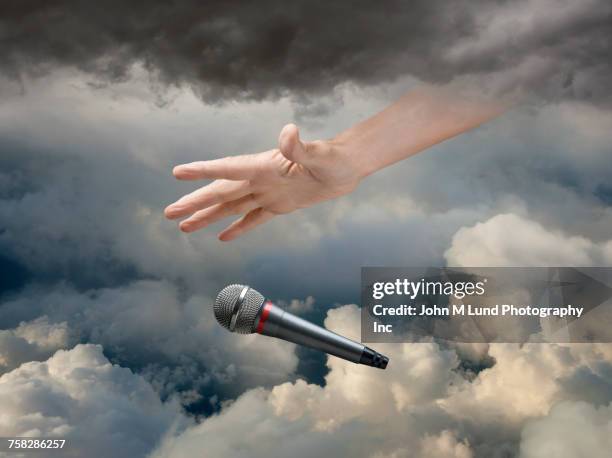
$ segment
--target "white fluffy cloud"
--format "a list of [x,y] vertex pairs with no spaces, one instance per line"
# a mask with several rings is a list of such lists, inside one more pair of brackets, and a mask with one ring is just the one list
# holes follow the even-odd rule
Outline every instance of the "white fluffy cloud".
[[555,230],[548,230],[540,224],[522,216],[510,213],[497,215],[484,222],[478,223],[473,226],[459,229],[453,238],[451,247],[444,253],[449,265],[454,266],[562,266],[566,265],[579,266],[588,266],[593,264],[596,258],[597,246],[587,238],[579,236],[569,236]]
[[[301,380],[276,386],[269,391],[255,390],[247,392],[217,415],[206,420],[181,435],[168,437],[154,457],[186,457],[205,447],[211,456],[279,456],[318,456],[322,453],[332,456],[368,456],[379,452],[392,456],[416,456],[412,447],[409,455],[401,455],[405,442],[419,442],[421,433],[432,427],[432,437],[426,441],[436,442],[436,419],[435,401],[445,397],[452,383],[460,383],[460,377],[453,371],[459,363],[454,352],[441,350],[437,344],[424,342],[420,344],[380,345],[380,350],[389,353],[392,361],[387,370],[383,371],[350,363],[337,358],[328,358],[329,373],[324,388]],[[352,304],[329,311],[326,326],[349,337],[357,338],[359,330],[359,309]],[[442,438],[438,447],[444,448],[446,439]]]
[[[547,415],[556,418],[556,405],[573,397],[565,382],[579,374],[582,394],[597,390],[596,374],[604,375],[612,365],[612,354],[608,345],[490,344],[487,354],[496,361],[493,366],[480,372],[473,380],[462,376],[455,350],[445,350],[432,342],[377,345],[392,358],[386,371],[381,371],[352,364],[336,358],[328,358],[329,373],[324,387],[300,381],[278,385],[268,391],[259,389],[249,391],[214,416],[178,435],[169,435],[155,454],[155,458],[192,456],[197,450],[205,450],[211,456],[284,456],[291,450],[292,457],[315,456],[320,453],[336,456],[400,458],[515,456],[524,423],[531,420],[523,434],[521,450],[531,449],[531,442],[548,442],[547,432],[530,425],[549,422]],[[352,338],[358,334],[359,309],[349,304],[329,312],[325,325]],[[587,420],[584,428],[603,428],[603,420]]]
[[24,436],[55,437],[67,439],[67,446],[74,457],[130,457],[145,456],[158,442],[162,434],[174,427],[180,427],[188,421],[181,416],[178,406],[172,402],[163,404],[151,386],[141,377],[132,373],[129,369],[113,365],[104,357],[101,346],[89,345],[79,345],[69,351],[61,350],[44,362],[29,362],[0,377],[0,437]]
[[[177,458],[198,455],[216,457],[348,456],[386,458],[468,458],[518,452],[518,443],[524,458],[538,458],[562,436],[568,445],[563,449],[599,457],[607,449],[612,408],[570,401],[577,396],[607,402],[600,383],[612,369],[612,351],[609,345],[493,344],[472,353],[474,359],[489,357],[496,363],[471,378],[463,374],[457,352],[426,341],[418,343],[380,344],[376,347],[392,358],[385,372],[330,357],[325,387],[301,381],[283,383],[268,390],[260,388],[248,390],[232,402],[224,403],[220,412],[194,425],[182,412],[175,399],[163,404],[149,382],[129,370],[109,363],[98,345],[79,345],[69,351],[61,350],[44,362],[27,362],[0,377],[0,435],[51,435],[68,437],[79,457],[103,446],[106,456],[144,456],[151,452],[154,458]],[[69,333],[65,323],[54,325],[43,319],[19,325],[10,335],[18,335],[49,351],[57,345],[65,345]],[[360,311],[355,305],[347,305],[329,311],[325,326],[350,337],[358,339]],[[269,341],[256,336],[244,345],[250,347]],[[110,334],[100,338],[110,345],[118,343]]]
[[[471,383],[456,386],[446,398],[440,401],[440,405],[455,418],[461,418],[475,425],[479,424],[499,428],[520,426],[526,419],[546,414],[551,405],[567,396],[561,381],[575,373],[581,367],[587,368],[589,364],[606,360],[595,346],[546,344],[490,344],[487,354],[495,360],[493,367],[483,370]],[[585,385],[585,391],[593,388]]]
[[444,430],[438,435],[433,436],[427,435],[422,439],[420,444],[421,458],[472,458],[473,454],[467,440],[459,441],[453,432],[448,430]]
[[520,450],[520,458],[545,458],[553,456],[557,458],[573,458],[578,457],[601,458],[609,458],[612,448],[612,404],[597,408],[587,403],[581,402],[566,402],[555,406],[547,416],[530,422],[523,428]]
[[55,323],[50,323],[47,316],[43,315],[29,322],[21,322],[17,328],[10,330],[0,330],[0,374],[12,370],[24,362],[45,360],[57,350],[66,347],[71,342],[67,322]]
[[[276,413],[294,419],[306,415],[314,420],[316,428],[331,431],[339,425],[352,419],[367,417],[374,422],[384,422],[390,412],[409,412],[416,407],[426,405],[445,397],[449,386],[460,379],[454,371],[459,362],[454,352],[441,350],[437,344],[425,342],[401,344],[379,344],[376,349],[385,354],[391,354],[393,363],[384,371],[373,370],[369,367],[349,363],[337,358],[328,358],[330,373],[326,376],[326,386],[309,385],[302,381],[276,386],[271,393],[270,400]],[[359,309],[353,304],[336,309],[330,310],[325,323],[328,328],[359,341]]]
[[425,434],[416,446],[411,444],[388,453],[382,452],[375,453],[370,457],[375,458],[473,458],[473,453],[467,440],[461,441],[457,439],[456,432],[449,430],[444,430],[436,435]]

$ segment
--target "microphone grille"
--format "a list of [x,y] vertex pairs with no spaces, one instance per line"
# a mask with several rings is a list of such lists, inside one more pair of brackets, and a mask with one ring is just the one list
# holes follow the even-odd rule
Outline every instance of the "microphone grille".
[[[256,319],[259,312],[264,301],[264,297],[260,293],[253,289],[249,288],[246,293],[238,310],[235,323],[234,332],[245,334],[254,332]],[[222,326],[229,330],[235,305],[239,298],[241,293],[246,286],[238,284],[233,284],[224,288],[218,295],[214,304],[214,313],[217,320]]]
[[254,333],[255,329],[255,325],[258,314],[265,300],[263,296],[256,290],[249,288],[246,294],[236,320],[235,331],[242,334]]

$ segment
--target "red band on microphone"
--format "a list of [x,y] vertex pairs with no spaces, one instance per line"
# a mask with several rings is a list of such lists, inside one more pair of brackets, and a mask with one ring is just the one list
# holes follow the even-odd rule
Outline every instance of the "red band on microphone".
[[272,307],[272,303],[268,300],[264,305],[259,321],[256,331],[256,332],[261,334],[264,328],[265,323],[270,313]]

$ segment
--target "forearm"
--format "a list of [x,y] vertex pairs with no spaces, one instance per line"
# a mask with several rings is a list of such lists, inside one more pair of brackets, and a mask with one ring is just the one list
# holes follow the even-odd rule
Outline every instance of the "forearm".
[[396,102],[379,113],[343,132],[330,141],[337,153],[351,164],[362,178],[392,164],[415,154],[427,148],[475,127],[503,113],[505,106],[501,103],[473,97],[460,96],[451,92],[432,88],[421,88],[408,93]]

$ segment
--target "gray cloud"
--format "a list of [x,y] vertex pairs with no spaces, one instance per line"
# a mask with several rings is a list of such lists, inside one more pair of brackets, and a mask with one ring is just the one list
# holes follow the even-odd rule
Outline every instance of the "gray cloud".
[[612,35],[608,26],[612,11],[608,2],[597,0],[570,4],[554,0],[524,0],[516,4],[458,1],[450,5],[443,1],[387,2],[384,7],[367,1],[323,3],[302,1],[289,4],[276,0],[241,5],[226,2],[136,3],[113,1],[97,7],[70,0],[59,0],[54,2],[37,1],[5,4],[1,11],[3,35],[0,43],[1,67],[7,76],[40,75],[57,66],[74,67],[94,74],[102,81],[117,81],[127,77],[134,62],[143,64],[162,85],[191,85],[205,100],[260,99],[289,93],[307,95],[326,93],[342,82],[368,84],[385,82],[407,74],[430,82],[445,82],[458,78],[486,76],[499,89],[522,87],[551,99],[566,97],[590,100],[594,103],[610,105],[608,52]]
[[[224,55],[240,56],[246,39],[250,50],[259,49],[256,11],[243,37],[205,32],[211,23],[195,18],[170,40],[167,59],[156,48],[168,38],[142,41],[139,26],[131,6],[122,6],[131,23],[102,24],[106,11],[84,19],[78,7],[60,15],[65,3],[57,2],[46,8],[48,16],[27,16],[45,29],[46,40],[15,33],[29,45],[7,45],[2,69],[21,74],[25,92],[4,97],[0,106],[0,245],[3,255],[27,269],[29,286],[0,297],[0,362],[11,377],[10,396],[27,386],[31,360],[44,360],[57,348],[69,348],[78,341],[103,343],[107,357],[141,375],[161,397],[222,412],[179,435],[167,431],[172,411],[154,427],[138,418],[133,421],[134,435],[169,434],[158,454],[209,450],[226,456],[265,454],[283,431],[290,439],[278,453],[397,457],[430,454],[483,457],[507,457],[532,440],[521,432],[528,419],[544,418],[559,400],[585,400],[597,406],[609,404],[610,346],[496,346],[443,348],[431,343],[388,347],[397,370],[375,374],[329,359],[326,386],[295,380],[300,362],[291,346],[225,333],[208,314],[210,299],[226,282],[243,281],[278,299],[316,297],[316,303],[292,302],[297,310],[323,315],[331,305],[358,293],[358,266],[370,264],[441,264],[453,259],[468,263],[468,254],[491,263],[597,262],[612,259],[610,194],[610,113],[583,103],[565,102],[532,112],[516,111],[487,126],[370,178],[350,197],[278,219],[233,245],[218,244],[210,231],[185,236],[161,216],[163,205],[194,186],[175,183],[168,173],[174,162],[262,150],[273,146],[280,127],[293,116],[290,97],[312,109],[319,119],[303,128],[304,139],[325,138],[378,110],[412,82],[407,79],[394,84],[355,88],[351,83],[372,84],[407,73],[438,81],[481,74],[496,86],[516,77],[547,98],[587,98],[584,85],[598,82],[594,63],[582,59],[598,54],[598,45],[576,58],[589,36],[599,37],[608,6],[577,4],[569,12],[552,2],[515,2],[516,15],[497,2],[475,14],[472,5],[460,5],[465,12],[435,17],[426,4],[421,38],[408,39],[409,12],[382,17],[344,11],[348,27],[335,36],[325,15],[306,24],[319,24],[332,56],[342,51],[348,59],[324,73],[316,56],[318,36],[302,38],[311,49],[295,55],[295,66],[288,59],[267,63],[247,81],[238,78],[245,68],[255,68],[260,56],[256,51],[230,65]],[[122,80],[134,61],[142,61],[166,83],[190,84],[209,100],[287,96],[275,101],[205,106],[185,91],[168,89],[168,102],[162,109],[146,88],[147,75]],[[180,42],[197,42],[205,35],[220,51],[218,66],[204,67]],[[332,311],[327,325],[357,338],[355,306]],[[495,252],[494,237],[508,238],[509,230],[539,242],[527,250]],[[81,420],[82,411],[65,414],[62,408],[79,384],[63,387],[48,411],[71,425]],[[5,428],[24,424],[28,412],[48,406],[43,395],[11,413]],[[343,103],[331,111],[324,109],[327,98],[315,95],[348,80],[336,90]],[[115,406],[126,403],[134,417],[151,414],[120,394]],[[88,86],[88,74],[55,66],[73,65],[113,85]],[[242,23],[222,20],[212,29],[242,33]],[[443,34],[463,14],[468,32]],[[78,39],[86,32],[100,49],[92,51],[87,39],[64,40],[59,27]],[[594,98],[606,105],[605,82],[592,85]],[[164,9],[145,10],[142,21],[153,21]],[[89,370],[88,356],[65,367]],[[482,231],[480,250],[470,250],[476,231]],[[113,431],[96,424],[90,429],[107,438]],[[569,85],[560,84],[572,67],[576,69]],[[360,396],[376,385],[376,398]],[[515,41],[508,28],[529,39]],[[45,388],[56,384],[52,376],[41,383]],[[503,17],[516,17],[510,25],[499,24]],[[360,26],[364,40],[349,33]],[[43,55],[47,65],[29,65]],[[498,215],[516,215],[507,225]],[[150,449],[134,446],[133,457]],[[586,428],[600,431],[599,419]],[[548,89],[540,85],[554,72]],[[442,35],[429,41],[429,29]],[[378,31],[364,25],[385,23]],[[253,436],[262,449],[251,450]],[[561,254],[549,247],[562,242]],[[576,33],[559,35],[565,26]],[[224,435],[229,428],[239,439]],[[106,372],[95,370],[96,381]]]
[[[9,329],[46,314],[53,323],[65,321],[86,341],[101,343],[116,360],[144,374],[165,397],[178,393],[189,403],[198,397],[192,390],[202,389],[203,403],[218,388],[222,398],[259,384],[269,385],[294,376],[297,362],[292,350],[282,351],[278,361],[269,358],[260,369],[251,365],[236,339],[217,333],[215,321],[205,322],[206,305],[224,284],[237,281],[250,283],[274,299],[317,297],[316,307],[306,310],[319,320],[333,303],[357,301],[359,266],[378,264],[445,264],[444,255],[460,228],[483,224],[491,237],[506,228],[503,224],[491,229],[491,219],[502,212],[525,215],[518,227],[540,225],[544,239],[559,230],[563,241],[586,238],[599,257],[586,256],[589,262],[610,258],[609,229],[612,213],[595,193],[609,178],[609,114],[577,103],[548,107],[536,113],[515,112],[478,131],[449,142],[365,181],[353,196],[278,219],[231,246],[218,243],[209,229],[186,237],[162,216],[163,205],[194,186],[176,183],[169,175],[171,163],[270,147],[279,127],[292,115],[288,100],[214,108],[204,107],[191,94],[179,93],[174,104],[163,109],[151,104],[151,94],[134,81],[94,90],[82,85],[83,76],[60,73],[43,80],[32,80],[25,96],[8,98],[0,108],[2,143],[0,193],[0,244],[4,254],[27,268],[33,285],[14,298],[2,297],[0,326]],[[304,138],[324,137],[375,111],[393,97],[397,87],[382,87],[375,90],[343,89],[345,105],[323,117],[324,124],[305,129]],[[552,263],[551,250],[538,253],[537,263]],[[150,326],[139,327],[140,316],[151,317]],[[193,312],[188,319],[180,318],[186,309]],[[234,134],[224,135],[228,125]],[[211,339],[196,335],[210,333]]]
[[[443,255],[457,230],[502,213],[525,212],[545,227],[600,242],[607,240],[612,216],[605,200],[605,188],[611,169],[609,158],[609,134],[612,118],[609,113],[577,104],[564,104],[534,113],[515,112],[478,131],[456,139],[366,180],[351,197],[274,220],[266,228],[228,246],[216,242],[213,229],[186,237],[161,215],[164,205],[194,187],[192,183],[177,184],[168,174],[173,162],[265,149],[273,145],[278,128],[292,116],[288,102],[232,105],[221,109],[203,108],[195,98],[180,93],[174,108],[160,109],[150,106],[150,93],[143,91],[139,82],[119,84],[115,89],[90,90],[79,86],[83,77],[59,75],[41,82],[32,82],[25,97],[10,98],[1,108],[3,143],[0,215],[3,221],[0,242],[5,253],[24,264],[39,279],[68,279],[79,288],[113,286],[137,278],[164,278],[211,297],[226,283],[234,281],[255,282],[275,298],[316,296],[321,302],[356,300],[349,297],[331,297],[356,286],[356,268],[369,263],[403,263],[406,258],[418,264],[445,263]],[[324,126],[305,129],[304,138],[325,138],[384,105],[396,89],[362,90],[344,89],[345,106],[324,118]],[[233,135],[220,134],[229,126]]]

